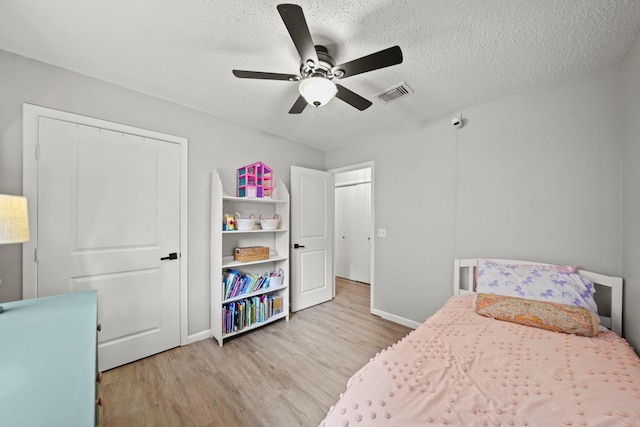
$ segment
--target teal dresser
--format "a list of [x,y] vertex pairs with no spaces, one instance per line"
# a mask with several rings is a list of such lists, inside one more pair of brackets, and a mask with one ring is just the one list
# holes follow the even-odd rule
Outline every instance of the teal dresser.
[[0,426],[6,427],[57,426],[71,427],[76,426],[91,426],[96,425],[97,291],[87,291],[0,304],[5,309],[0,315]]

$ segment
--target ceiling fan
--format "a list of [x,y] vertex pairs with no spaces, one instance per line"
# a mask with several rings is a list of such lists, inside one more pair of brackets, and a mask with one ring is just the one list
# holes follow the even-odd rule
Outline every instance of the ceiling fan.
[[301,7],[294,4],[279,4],[277,8],[301,58],[300,75],[279,73],[237,70],[233,70],[233,74],[239,78],[275,80],[281,80],[299,82],[298,86],[300,95],[290,110],[290,114],[300,114],[308,104],[318,107],[324,105],[332,99],[336,97],[362,111],[373,105],[370,101],[342,86],[333,82],[334,79],[340,79],[402,63],[403,57],[402,52],[399,46],[394,46],[348,62],[337,65],[324,46],[314,45]]

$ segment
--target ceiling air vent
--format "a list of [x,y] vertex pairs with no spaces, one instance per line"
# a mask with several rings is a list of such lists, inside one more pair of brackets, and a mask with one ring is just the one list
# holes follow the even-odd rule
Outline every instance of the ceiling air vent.
[[386,103],[390,102],[399,98],[413,93],[413,90],[404,82],[403,82],[381,93],[376,95],[379,99]]

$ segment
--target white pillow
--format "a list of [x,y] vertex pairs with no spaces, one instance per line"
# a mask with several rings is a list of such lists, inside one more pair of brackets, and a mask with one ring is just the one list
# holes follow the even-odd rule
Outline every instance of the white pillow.
[[587,279],[579,275],[577,267],[541,264],[535,265],[484,259],[478,259],[476,274],[476,292],[518,297],[578,306],[586,308],[597,316],[597,308],[593,295],[595,291],[594,285]]

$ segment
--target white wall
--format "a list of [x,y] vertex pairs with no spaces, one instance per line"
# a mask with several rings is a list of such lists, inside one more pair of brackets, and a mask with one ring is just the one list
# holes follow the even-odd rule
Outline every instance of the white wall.
[[[447,119],[415,129],[410,129],[391,135],[381,135],[326,152],[326,165],[328,169],[375,160],[374,177],[374,229],[387,228],[387,238],[374,237],[375,253],[375,277],[373,301],[374,310],[389,314],[391,318],[401,317],[410,322],[421,322],[443,304],[451,293],[454,226],[455,222],[456,136]],[[394,108],[392,104],[379,108]],[[427,271],[431,279],[424,279]]]
[[[388,237],[375,239],[375,309],[420,322],[441,306],[452,293],[452,258],[493,257],[576,264],[584,268],[611,274],[620,274],[619,155],[618,139],[620,90],[619,67],[593,75],[532,91],[461,111],[466,124],[458,132],[450,126],[450,116],[398,134],[377,136],[326,152],[326,168],[334,168],[353,163],[375,161],[375,228],[387,227]],[[390,104],[379,108],[402,108]]]
[[[282,179],[289,187],[289,166],[293,164],[318,169],[322,169],[324,156],[322,151],[225,121],[203,113],[130,90],[5,52],[0,52],[0,193],[22,194],[22,103],[25,102],[189,138],[189,263],[188,267],[189,285],[189,335],[209,329],[210,315],[209,270],[210,169],[219,168],[226,191],[232,194],[235,190],[235,168],[260,160],[273,168],[276,179]],[[18,300],[22,298],[21,245],[0,245],[0,301]]]
[[603,273],[619,274],[619,126],[619,69],[615,68],[597,75],[512,97],[465,111],[470,124],[460,131],[460,142],[455,253],[458,257],[488,256],[573,264]]
[[622,274],[625,281],[625,299],[623,323],[624,327],[624,335],[636,351],[640,351],[640,312],[637,308],[640,304],[640,36],[624,61],[622,67],[622,86],[623,98],[622,115],[624,122],[621,140],[622,176]]

